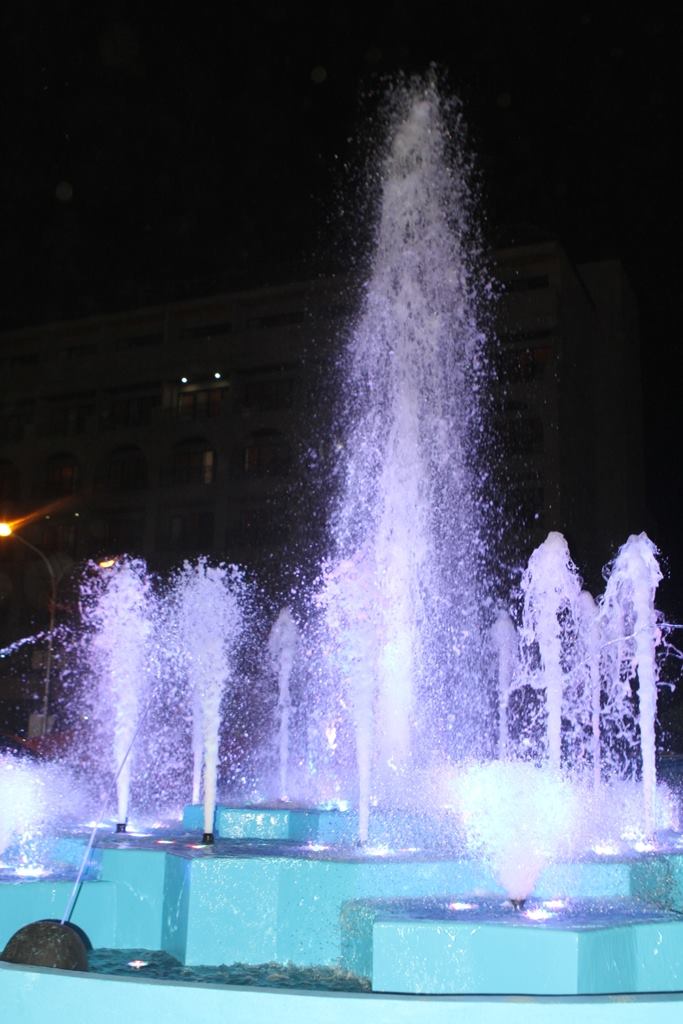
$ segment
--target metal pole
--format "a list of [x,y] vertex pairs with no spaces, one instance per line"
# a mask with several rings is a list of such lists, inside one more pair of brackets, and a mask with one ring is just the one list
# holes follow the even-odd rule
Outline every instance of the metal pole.
[[53,650],[53,636],[55,623],[56,605],[57,582],[53,567],[44,553],[38,548],[17,533],[12,531],[12,536],[40,557],[48,570],[51,590],[49,606],[49,623],[48,640],[45,672],[42,717],[42,734],[44,738],[47,732],[50,691],[52,654]]

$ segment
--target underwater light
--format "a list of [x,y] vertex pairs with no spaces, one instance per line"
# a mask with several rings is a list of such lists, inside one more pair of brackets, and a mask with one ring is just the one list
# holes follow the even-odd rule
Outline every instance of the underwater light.
[[374,847],[366,847],[363,852],[369,856],[376,857],[383,857],[392,853],[392,849],[386,845],[379,845]]
[[447,904],[449,910],[456,911],[463,911],[472,910],[476,909],[476,904],[468,902],[462,901],[453,901]]
[[648,852],[652,852],[656,850],[656,844],[650,841],[645,841],[641,840],[633,843],[633,849],[638,852],[643,853]]
[[32,866],[24,865],[16,868],[14,872],[19,877],[36,878],[45,877],[51,873],[48,869],[41,866]]
[[350,804],[348,800],[344,799],[333,799],[322,803],[320,806],[322,810],[337,810],[343,812],[349,811]]
[[549,900],[543,901],[543,907],[552,910],[562,909],[566,907],[566,901],[561,899],[553,899]]
[[552,913],[542,907],[539,907],[523,911],[524,916],[530,920],[535,921],[544,921],[553,917]]
[[145,967],[149,965],[149,962],[140,959],[136,959],[128,962],[127,966],[132,968],[138,970]]
[[619,848],[615,844],[603,843],[597,843],[591,848],[593,852],[601,856],[607,856],[619,854]]

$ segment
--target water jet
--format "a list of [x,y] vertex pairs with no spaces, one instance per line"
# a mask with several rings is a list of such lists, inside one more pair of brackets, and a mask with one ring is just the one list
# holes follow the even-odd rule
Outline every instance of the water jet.
[[[140,561],[121,559],[84,594],[84,661],[90,667],[103,774],[116,790],[116,836],[52,822],[34,782],[11,758],[1,763],[0,785],[27,798],[1,836],[0,926],[8,933],[59,906],[89,935],[109,973],[71,976],[0,965],[3,1004],[29,1024],[31,1007],[49,1005],[65,1019],[86,1004],[102,1020],[217,1013],[300,1020],[444,1019],[457,1013],[488,1021],[568,1020],[590,1001],[592,1019],[679,1019],[683,958],[683,857],[676,790],[657,779],[654,740],[660,625],[654,602],[659,572],[654,545],[643,534],[629,538],[616,557],[602,599],[586,596],[562,535],[554,532],[533,554],[523,581],[522,617],[497,606],[498,582],[488,574],[491,506],[482,490],[487,428],[488,340],[480,322],[477,234],[463,149],[448,162],[446,107],[431,84],[396,92],[397,115],[383,162],[383,190],[373,266],[360,314],[345,351],[339,489],[330,517],[328,554],[310,598],[307,622],[281,612],[263,660],[279,689],[268,710],[274,725],[270,767],[223,781],[229,799],[219,800],[221,715],[251,690],[240,657],[254,598],[240,569],[197,559],[166,580],[155,580]],[[159,783],[165,772],[184,809],[165,818],[160,805],[145,809],[135,787]],[[222,731],[236,742],[247,730],[239,715],[226,714]],[[512,706],[521,692],[531,696],[532,718],[520,720]],[[305,686],[296,676],[297,645],[310,653]],[[163,960],[170,983],[140,973]],[[21,872],[43,865],[50,874],[27,882]],[[25,844],[38,833],[43,847],[35,856]],[[458,111],[450,110],[455,137],[461,130]]]

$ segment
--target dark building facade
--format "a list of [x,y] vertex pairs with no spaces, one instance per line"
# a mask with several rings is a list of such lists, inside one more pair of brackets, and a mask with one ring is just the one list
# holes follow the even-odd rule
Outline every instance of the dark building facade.
[[[307,487],[304,447],[330,448],[328,400],[324,384],[346,314],[342,297],[354,291],[350,283],[321,278],[7,332],[0,339],[0,518],[17,523],[23,536],[48,556],[57,580],[57,614],[69,615],[68,590],[84,561],[128,552],[141,555],[161,571],[198,552],[250,565],[275,564],[294,533],[311,528],[295,495]],[[500,510],[520,532],[518,550],[528,553],[550,528],[565,531],[580,568],[598,570],[632,531],[642,529],[642,454],[638,337],[634,302],[618,262],[573,266],[557,242],[499,249],[494,260],[502,289],[497,311],[498,409],[503,439],[507,505]],[[11,642],[30,626],[45,624],[50,593],[46,569],[38,557],[10,537],[0,541],[0,647]],[[0,698],[20,699],[24,686],[8,658],[0,659]]]

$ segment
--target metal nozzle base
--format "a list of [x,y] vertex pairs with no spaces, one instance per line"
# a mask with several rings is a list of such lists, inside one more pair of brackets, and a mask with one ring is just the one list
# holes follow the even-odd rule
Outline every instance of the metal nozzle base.
[[211,832],[205,832],[202,837],[202,845],[214,845],[214,834]]
[[116,828],[115,830],[117,834],[126,833],[127,829],[127,822],[121,822],[116,824]]

